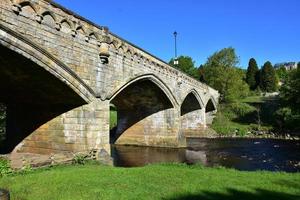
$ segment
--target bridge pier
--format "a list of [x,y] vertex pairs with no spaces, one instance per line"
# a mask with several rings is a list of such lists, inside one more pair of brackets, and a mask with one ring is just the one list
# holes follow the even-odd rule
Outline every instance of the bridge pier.
[[104,149],[110,154],[109,135],[109,101],[102,101],[96,98],[94,101],[88,104],[75,108],[60,115],[42,125],[35,130],[17,146],[15,150],[21,152],[40,153],[45,154],[67,152],[87,152],[93,149]]
[[[180,126],[180,112],[178,108],[169,108],[154,113],[147,116],[140,120],[139,118],[141,114],[137,111],[133,111],[123,110],[119,112],[118,119],[118,126],[115,134],[118,134],[115,144],[124,144],[144,146],[165,147],[186,147],[185,138],[181,135]],[[129,126],[130,121],[139,121],[135,123]]]
[[206,128],[205,121],[206,123],[205,114],[205,110],[203,107],[202,109],[198,109],[190,112],[181,116],[181,130],[184,136],[187,137],[194,137],[192,136],[198,137],[205,136],[205,134],[204,132]]
[[[31,134],[27,133],[28,136],[18,144],[14,151],[21,152],[37,153],[46,154],[68,152],[87,152],[96,149],[105,149],[110,155],[110,143],[132,145],[166,147],[186,147],[184,134],[180,129],[180,109],[177,107],[159,111],[141,119],[139,117],[143,114],[132,110],[120,110],[118,113],[118,126],[116,134],[120,134],[115,141],[110,141],[110,135],[109,124],[110,118],[109,114],[110,110],[110,100],[103,101],[99,99],[95,99],[91,103],[75,108],[57,116],[36,128]],[[24,129],[22,125],[24,124],[28,125],[30,120],[35,119],[28,116],[32,107],[26,107],[30,110],[19,110],[20,106],[7,109],[9,114],[8,123],[9,127],[13,127],[12,134],[7,134],[14,136],[11,138],[16,138],[16,135]],[[139,120],[132,125],[131,122]],[[39,113],[33,115],[39,117]],[[13,144],[10,140],[8,143]],[[44,112],[49,112],[49,109]]]

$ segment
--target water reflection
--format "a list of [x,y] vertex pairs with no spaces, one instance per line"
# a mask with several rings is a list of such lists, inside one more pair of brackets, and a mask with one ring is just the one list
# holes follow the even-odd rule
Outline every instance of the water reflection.
[[271,139],[201,139],[191,138],[187,140],[188,148],[184,149],[160,148],[129,146],[112,146],[112,155],[114,159],[114,165],[126,167],[143,166],[151,163],[168,162],[173,162],[193,164],[200,163],[206,166],[222,166],[230,168],[235,168],[241,170],[259,170],[282,171],[295,172],[300,171],[300,141],[275,140]]
[[180,163],[185,162],[185,149],[165,148],[161,148],[145,147],[131,146],[116,145],[112,146],[112,156],[114,161],[114,165],[117,166],[128,167],[143,166],[151,163],[170,162],[178,162]]

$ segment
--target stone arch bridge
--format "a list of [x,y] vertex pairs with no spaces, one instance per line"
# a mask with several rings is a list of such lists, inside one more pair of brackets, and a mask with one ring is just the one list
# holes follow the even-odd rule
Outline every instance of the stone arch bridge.
[[[138,47],[108,31],[106,27],[98,26],[91,22],[54,3],[43,0],[0,0],[0,99],[7,107],[7,119],[6,140],[1,147],[1,153],[11,152],[13,149],[23,152],[41,153],[70,152],[88,151],[92,149],[105,149],[109,151],[110,143],[171,147],[180,147],[185,146],[185,136],[192,133],[200,134],[212,120],[216,107],[219,95],[217,91],[179,71],[171,67],[166,63]],[[110,117],[110,108],[112,104],[118,109],[118,123],[113,133],[110,133],[109,121]]]

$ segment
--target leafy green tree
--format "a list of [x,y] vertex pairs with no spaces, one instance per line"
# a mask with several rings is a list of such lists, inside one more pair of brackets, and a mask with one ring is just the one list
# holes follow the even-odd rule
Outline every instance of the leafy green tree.
[[191,57],[187,56],[181,56],[179,57],[178,58],[178,65],[174,65],[174,59],[172,58],[169,62],[170,65],[180,70],[197,79],[199,79],[199,74],[198,70],[195,66],[195,63]]
[[293,70],[289,73],[288,77],[283,85],[280,90],[280,95],[281,99],[284,104],[284,105],[289,106],[294,110],[298,112],[300,112],[300,68],[295,69],[297,70]]
[[206,66],[217,67],[222,67],[226,68],[235,67],[239,64],[239,59],[235,52],[235,49],[231,47],[227,48],[225,48],[215,53],[207,59]]
[[288,75],[288,73],[285,67],[284,66],[280,66],[277,70],[276,68],[276,74],[280,81],[283,82],[287,79]]
[[249,62],[246,75],[246,81],[248,84],[251,90],[255,90],[257,87],[259,83],[259,81],[257,77],[259,72],[259,71],[256,60],[253,58],[252,57],[249,61]]
[[277,90],[277,86],[278,82],[275,71],[271,63],[272,62],[267,61],[263,66],[260,73],[260,86],[263,91],[268,92],[273,92]]
[[202,76],[205,82],[212,87],[219,91],[221,95],[221,101],[229,102],[234,100],[240,98],[247,96],[249,91],[249,88],[246,82],[244,81],[245,75],[243,71],[237,68],[239,61],[238,57],[235,52],[234,48],[228,47],[230,48],[225,48],[215,53],[207,59],[207,61],[204,65],[202,70],[204,75]]
[[300,68],[295,69],[297,70],[293,70],[289,73],[287,78],[285,82],[280,89],[280,94],[281,108],[276,112],[278,125],[282,128],[287,128],[293,130],[300,130]]

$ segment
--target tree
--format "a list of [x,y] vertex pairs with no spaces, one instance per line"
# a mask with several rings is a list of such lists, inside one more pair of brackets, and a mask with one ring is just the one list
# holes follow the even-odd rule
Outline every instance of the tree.
[[278,80],[277,79],[275,71],[271,63],[272,62],[267,61],[263,66],[261,70],[260,77],[260,86],[263,91],[268,92],[272,92],[276,91],[277,87]]
[[298,62],[297,67],[299,70],[300,66],[300,62]]
[[249,62],[246,75],[246,81],[248,84],[251,90],[252,88],[252,90],[256,89],[259,83],[258,76],[259,69],[258,68],[256,60],[253,58],[252,57],[249,61]]
[[180,70],[197,79],[199,79],[199,74],[197,68],[195,68],[195,63],[191,57],[187,56],[181,56],[179,57],[178,58],[178,65],[174,65],[174,59],[172,58],[169,62],[170,65]]
[[198,69],[199,76],[199,80],[202,82],[206,82],[205,81],[204,66],[201,64]]
[[226,67],[224,68],[236,67],[239,63],[239,59],[236,54],[235,51],[235,49],[231,47],[227,48],[225,48],[215,53],[207,59],[206,66],[217,67]]
[[276,74],[280,81],[283,82],[287,79],[288,75],[288,73],[285,67],[284,66],[280,66],[277,70],[276,68]]
[[225,102],[233,101],[236,99],[247,96],[249,88],[244,79],[244,72],[236,67],[238,66],[239,60],[233,48],[229,47],[230,48],[225,48],[215,53],[207,59],[207,61],[204,65],[202,70],[204,75],[202,76],[205,82],[212,87],[219,91],[221,95],[221,101],[227,101]]
[[285,105],[290,107],[294,110],[300,113],[300,68],[295,69],[297,70],[293,70],[288,74],[288,78],[286,80],[285,84],[283,84],[280,90],[280,96],[283,103]]
[[295,70],[293,70],[289,73],[287,78],[285,82],[280,89],[280,96],[281,108],[276,112],[277,118],[277,122],[280,128],[286,128],[292,130],[300,130],[300,69],[299,67]]

